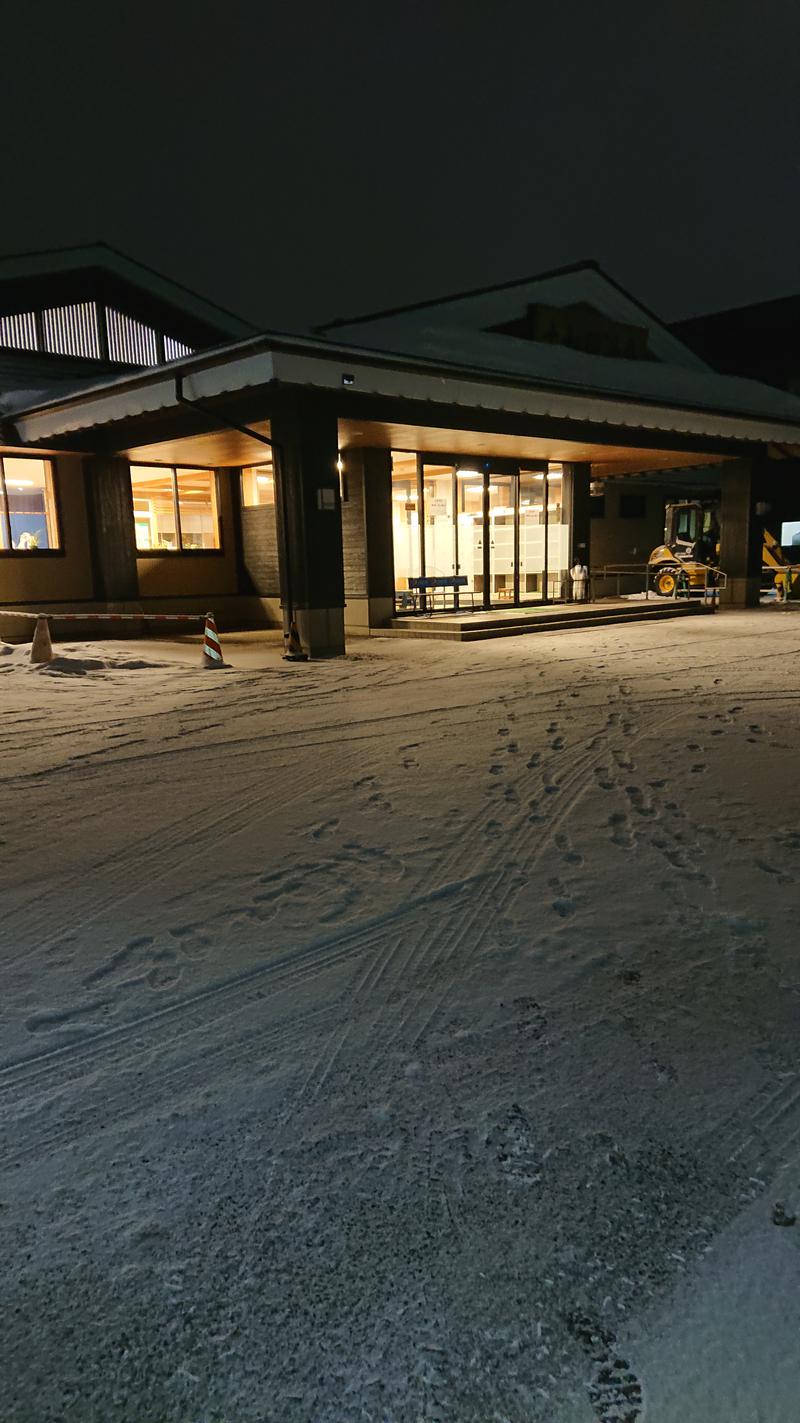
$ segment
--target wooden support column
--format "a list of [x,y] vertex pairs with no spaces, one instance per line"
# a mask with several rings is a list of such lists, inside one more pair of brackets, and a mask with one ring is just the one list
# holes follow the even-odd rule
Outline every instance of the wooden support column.
[[304,648],[313,657],[344,655],[344,583],[341,508],[337,462],[337,421],[334,406],[323,396],[303,391],[281,391],[271,413],[271,438],[278,447],[276,488],[280,558],[281,596],[285,613],[290,602]]
[[563,468],[562,518],[569,526],[569,567],[578,562],[590,567],[590,499],[591,463],[564,463]]
[[88,457],[84,462],[86,495],[89,524],[95,597],[100,601],[115,603],[138,601],[139,593],[136,559],[135,529],[129,464],[127,460],[112,456]]
[[758,458],[721,465],[722,498],[721,503],[720,569],[727,574],[727,587],[720,593],[720,603],[732,606],[758,606],[760,592],[763,538],[763,521],[755,511],[759,497],[759,477],[766,462]]

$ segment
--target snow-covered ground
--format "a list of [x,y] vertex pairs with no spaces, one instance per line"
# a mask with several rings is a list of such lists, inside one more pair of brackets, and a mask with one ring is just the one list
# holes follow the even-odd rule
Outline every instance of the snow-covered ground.
[[226,643],[233,671],[201,672],[195,646],[128,643],[60,647],[51,667],[31,668],[23,648],[0,648],[0,704],[3,710],[0,1068],[2,1296],[0,1414],[4,1423],[602,1423],[797,1423],[800,1376],[800,1225],[773,1224],[800,1209],[800,895],[800,616],[768,610],[462,645],[371,639],[340,662],[284,666],[274,642]]

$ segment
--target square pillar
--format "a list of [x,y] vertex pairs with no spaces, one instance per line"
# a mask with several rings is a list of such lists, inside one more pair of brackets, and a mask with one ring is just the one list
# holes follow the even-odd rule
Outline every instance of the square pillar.
[[394,604],[394,582],[391,484],[391,451],[387,449],[350,447],[342,451],[343,469],[342,523],[345,591],[345,627],[365,633],[372,627],[386,626],[392,615]]
[[136,602],[139,597],[134,516],[129,463],[125,459],[109,456],[88,457],[84,462],[85,483],[90,535],[91,553],[95,599],[109,603]]
[[307,391],[281,391],[271,414],[271,437],[276,448],[276,488],[281,596],[285,620],[291,606],[304,649],[314,658],[345,654],[344,624],[344,584],[341,505],[338,468],[337,421],[334,407],[324,398]]
[[590,531],[591,527],[590,504],[591,463],[586,462],[563,464],[562,518],[569,526],[569,567],[579,562],[590,568]]
[[762,463],[761,459],[749,459],[721,465],[722,496],[721,501],[720,568],[727,576],[727,587],[720,593],[720,603],[730,606],[757,606],[759,601],[763,550],[763,524],[755,509],[760,497],[759,488]]

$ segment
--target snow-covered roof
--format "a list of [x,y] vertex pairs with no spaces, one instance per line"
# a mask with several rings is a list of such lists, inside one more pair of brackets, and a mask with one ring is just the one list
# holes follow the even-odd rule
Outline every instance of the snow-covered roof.
[[[796,420],[800,414],[798,399],[755,381],[720,375],[669,331],[664,324],[591,262],[535,278],[350,320],[341,320],[319,329],[329,337],[364,348],[449,362],[567,389],[694,408]],[[597,314],[601,341],[605,322],[612,338],[615,324],[625,333],[638,331],[645,358],[597,353],[551,339],[538,340],[496,329],[509,325],[523,327],[528,313],[546,318],[529,324],[542,328],[550,311],[557,329],[559,312],[568,327],[571,314],[588,311]]]

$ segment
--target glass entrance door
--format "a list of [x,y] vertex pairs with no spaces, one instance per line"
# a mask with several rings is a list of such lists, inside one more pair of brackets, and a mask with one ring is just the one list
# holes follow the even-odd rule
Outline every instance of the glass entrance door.
[[480,607],[484,596],[484,499],[482,474],[474,469],[459,467],[456,473],[457,527],[457,573],[467,578],[467,598],[462,597],[462,606],[468,608],[474,605]]
[[521,602],[541,601],[546,597],[547,585],[547,554],[546,539],[547,517],[547,477],[543,470],[521,470],[519,478],[519,596]]
[[506,606],[517,602],[517,531],[516,526],[517,476],[512,474],[490,474],[488,492],[489,603],[493,606]]
[[420,576],[449,578],[456,574],[466,578],[466,596],[433,598],[430,606],[491,608],[563,599],[567,594],[570,530],[563,520],[563,472],[560,464],[539,464],[517,469],[504,461],[505,468],[492,468],[488,461],[457,461],[457,457],[430,457],[410,452],[393,452],[392,494],[396,603],[400,610],[429,610],[428,598],[418,599],[408,582]]
[[454,512],[454,469],[452,465],[436,465],[423,462],[424,573],[426,577],[452,577],[456,570],[455,525]]

